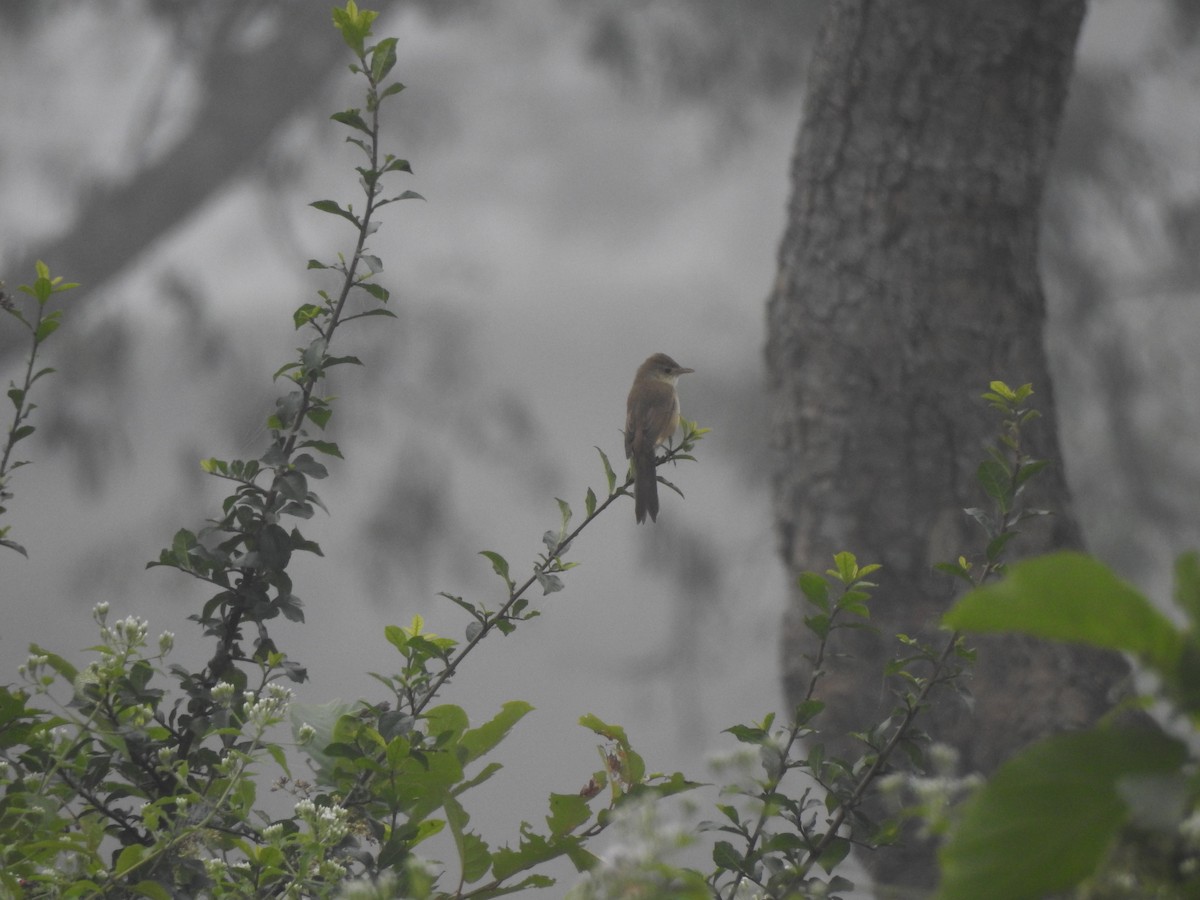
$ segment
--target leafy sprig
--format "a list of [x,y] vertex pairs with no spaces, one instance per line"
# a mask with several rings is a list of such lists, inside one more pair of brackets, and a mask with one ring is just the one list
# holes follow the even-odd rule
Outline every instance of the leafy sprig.
[[[19,285],[17,290],[33,299],[32,309],[23,312],[16,300],[8,295],[0,282],[0,309],[18,323],[29,334],[31,346],[20,384],[10,381],[7,395],[14,408],[13,418],[5,436],[3,451],[0,455],[0,517],[6,512],[6,503],[13,497],[8,485],[13,470],[29,464],[29,460],[14,460],[11,453],[18,442],[31,436],[37,428],[28,422],[37,406],[30,399],[31,389],[37,381],[55,371],[52,367],[36,367],[38,354],[44,343],[61,325],[63,311],[47,306],[54,295],[79,287],[77,283],[63,281],[62,277],[52,275],[48,266],[40,260],[36,264],[36,277],[33,283]],[[0,545],[29,557],[26,549],[8,536],[11,526],[0,526]]]

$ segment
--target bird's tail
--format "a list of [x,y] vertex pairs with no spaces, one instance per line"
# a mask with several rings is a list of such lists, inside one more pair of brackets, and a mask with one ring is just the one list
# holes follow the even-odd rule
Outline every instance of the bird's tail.
[[653,450],[648,454],[638,454],[634,461],[635,471],[635,510],[636,520],[640,525],[649,514],[650,520],[655,521],[659,510],[655,454]]

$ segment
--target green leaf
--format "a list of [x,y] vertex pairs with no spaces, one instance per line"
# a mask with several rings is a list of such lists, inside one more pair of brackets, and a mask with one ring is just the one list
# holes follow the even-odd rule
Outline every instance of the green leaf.
[[73,683],[78,675],[77,669],[63,657],[47,650],[36,644],[31,644],[30,649],[31,654],[45,657],[49,666],[65,680]]
[[1022,485],[1050,464],[1050,460],[1028,460],[1019,464],[1017,473],[1016,482],[1017,486]]
[[[319,316],[324,312],[324,307],[316,304],[303,304],[294,311],[293,316],[294,325],[297,329],[308,323]],[[276,376],[283,371],[282,369],[276,372]],[[296,364],[289,364],[289,368]]]
[[986,494],[1000,504],[1002,508],[1007,509],[1007,503],[1011,490],[1011,481],[1009,473],[1004,465],[993,459],[987,459],[980,464],[976,473],[977,480]]
[[343,458],[342,454],[338,446],[335,442],[316,440],[308,440],[297,444],[298,448],[311,448],[327,455],[333,456],[337,458]]
[[372,81],[377,84],[383,80],[395,65],[397,58],[395,49],[398,39],[389,37],[381,40],[372,49],[370,63]]
[[356,108],[333,114],[330,118],[333,120],[370,135],[371,133],[370,129],[359,113],[359,109]]
[[371,24],[379,13],[369,10],[359,10],[353,0],[349,0],[344,8],[334,7],[332,12],[335,27],[342,33],[343,39],[347,45],[360,58],[364,53],[364,41],[371,33]]
[[[357,286],[361,288],[383,303],[387,303],[390,298],[390,293],[387,289],[380,285],[372,282],[359,282]],[[357,315],[364,315],[368,314],[381,315],[381,314],[394,316],[394,314],[383,310],[373,310],[368,313],[362,313]]]
[[508,563],[503,556],[493,551],[481,551],[479,555],[485,556],[492,564],[493,569],[505,582],[511,591],[514,585],[509,573],[509,567]]
[[941,852],[942,880],[938,900],[1031,900],[1068,889],[1091,873],[1105,856],[1112,840],[1131,813],[1119,796],[1118,783],[1127,777],[1173,772],[1188,758],[1184,745],[1154,729],[1098,729],[1059,735],[1037,744],[1002,766],[965,808],[961,823]]
[[1168,677],[1174,677],[1184,645],[1183,635],[1140,592],[1119,578],[1105,565],[1082,553],[1062,552],[1012,565],[1003,581],[968,592],[943,618],[943,625],[952,629],[981,633],[1016,632],[1053,640],[1079,642],[1106,649],[1131,652]]
[[319,200],[308,204],[312,207],[321,211],[340,216],[351,222],[357,227],[361,227],[360,221],[354,214],[343,208],[333,200]]
[[311,478],[322,479],[328,477],[328,471],[324,465],[318,462],[310,454],[300,454],[293,459],[293,464],[298,471]]
[[555,574],[548,574],[540,570],[535,569],[534,575],[537,581],[543,590],[543,596],[563,590],[564,585],[561,579]]
[[392,624],[387,624],[384,629],[385,639],[403,653],[406,649],[408,644],[408,637],[403,629],[399,626]]
[[57,370],[52,367],[43,367],[36,372],[30,379],[30,385],[44,376],[55,373]]
[[518,848],[503,847],[493,853],[493,877],[498,880],[504,880],[519,872],[567,853],[569,847],[578,845],[578,839],[570,837],[553,843],[533,831],[527,822],[521,822],[521,836]]
[[850,841],[842,838],[833,838],[824,852],[817,861],[827,874],[832,874],[833,870],[838,867],[849,853],[851,846]]
[[281,366],[272,376],[272,380],[276,380],[281,375],[294,369],[298,369],[301,365],[297,362],[290,362]]
[[457,743],[461,735],[465,733],[469,725],[469,720],[465,711],[459,706],[452,704],[442,704],[427,711],[422,718],[427,724],[429,734],[436,738],[444,738],[450,736]]
[[764,729],[738,724],[723,730],[727,733],[732,734],[735,738],[741,742],[756,745],[762,744],[769,736]]
[[314,424],[323,429],[325,428],[332,415],[332,411],[324,407],[313,407],[307,410],[307,416]]
[[1177,607],[1186,614],[1188,620],[1194,629],[1200,629],[1200,555],[1193,551],[1181,555],[1176,561],[1175,567],[1174,600]]
[[57,330],[61,323],[59,313],[55,312],[48,315],[39,323],[35,332],[35,341],[40,343],[50,336],[53,332]]
[[614,741],[624,748],[629,749],[629,742],[624,729],[619,726],[606,723],[593,714],[588,713],[580,717],[579,724],[606,739]]
[[731,843],[724,841],[719,841],[713,846],[712,859],[718,869],[736,872],[746,872],[745,865],[741,855],[736,850]]
[[129,889],[135,896],[138,895],[146,897],[152,900],[171,900],[172,894],[161,885],[156,882],[147,880],[143,880],[131,886]]
[[849,584],[858,578],[859,572],[855,555],[847,551],[836,553],[834,558],[835,571],[830,572],[845,584]]
[[405,89],[405,85],[396,81],[390,85],[380,93],[380,98],[381,100],[389,96],[399,93]]
[[114,868],[114,875],[119,877],[139,864],[144,858],[146,849],[143,845],[135,843],[125,847],[118,856]]
[[602,461],[608,487],[608,494],[612,494],[615,488],[616,482],[616,476],[614,471],[606,454],[599,447],[595,447]]
[[985,551],[985,556],[989,562],[995,562],[1001,555],[1008,542],[1019,534],[1015,531],[1005,531],[990,540]]
[[797,583],[805,597],[814,605],[824,611],[829,611],[828,592],[828,584],[822,575],[812,572],[803,572],[798,578]]
[[578,794],[565,794],[551,793],[549,800],[551,813],[545,818],[552,837],[559,837],[569,834],[590,819],[591,811],[585,798]]
[[989,390],[1001,398],[1009,402],[1013,402],[1017,400],[1016,394],[1009,388],[1005,382],[997,380],[989,382]]
[[467,751],[464,765],[485,755],[497,746],[509,733],[516,723],[535,708],[524,701],[510,701],[503,704],[500,712],[485,724],[467,731],[461,736],[460,743]]
[[476,881],[483,877],[491,867],[491,856],[487,844],[475,834],[466,830],[469,819],[469,815],[457,800],[450,798],[445,803],[446,820],[453,836],[458,851],[463,881],[468,884]]
[[[17,542],[5,537],[0,537],[0,546],[4,546],[19,553],[28,559],[29,555],[25,547]],[[0,530],[0,535],[7,534],[7,528]],[[156,564],[154,563],[148,563],[147,568]]]

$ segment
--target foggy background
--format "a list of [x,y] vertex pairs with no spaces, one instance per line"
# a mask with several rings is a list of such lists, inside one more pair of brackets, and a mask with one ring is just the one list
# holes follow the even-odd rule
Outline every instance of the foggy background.
[[[374,34],[399,37],[396,77],[410,88],[384,107],[385,150],[410,160],[415,174],[391,182],[428,198],[387,206],[370,249],[382,259],[397,321],[367,320],[340,331],[332,351],[361,357],[367,368],[337,367],[324,392],[339,396],[328,434],[346,455],[315,488],[331,511],[299,526],[326,554],[292,563],[307,624],[272,623],[277,645],[310,670],[302,701],[385,699],[367,671],[394,672],[398,658],[381,631],[421,613],[429,630],[461,639],[468,619],[439,590],[499,606],[504,588],[478,550],[501,552],[518,578],[529,572],[563,497],[582,517],[585,488],[604,489],[596,445],[621,469],[624,399],[637,364],[658,350],[697,370],[679,385],[684,415],[713,430],[691,462],[665,474],[688,498],[665,491],[658,524],[636,527],[631,501],[620,502],[574,544],[565,591],[533,602],[543,616],[482,644],[442,696],[482,722],[510,698],[536,706],[497,753],[505,769],[466,803],[490,844],[515,843],[520,818],[541,826],[549,791],[576,792],[598,766],[594,737],[575,724],[588,711],[625,727],[650,768],[706,780],[705,758],[736,746],[721,730],[779,709],[776,630],[786,591],[769,514],[762,375],[763,313],[789,189],[787,171],[803,98],[803,74],[821,3],[528,0],[519,4],[390,4]],[[104,276],[62,297],[66,320],[39,358],[59,372],[34,386],[36,434],[20,445],[7,524],[31,556],[0,555],[0,681],[13,681],[32,641],[80,662],[96,634],[88,611],[98,601],[177,635],[173,661],[200,666],[211,648],[187,619],[212,592],[172,569],[143,569],[180,527],[197,528],[218,511],[226,484],[201,475],[199,459],[259,456],[278,386],[269,379],[301,343],[290,312],[329,284],[303,265],[352,250],[350,225],[306,206],[317,198],[358,203],[357,153],[328,114],[364,103],[339,35],[329,26],[309,42],[333,51],[327,77],[304,96],[285,98],[287,71],[268,98],[297,107],[183,216],[163,214],[164,229],[120,259],[83,263],[104,231],[78,221],[96,195],[176,211],[189,189],[186,179],[139,197],[139,174],[186,140],[238,147],[244,128],[193,134],[198,109],[215,90],[235,106],[242,90],[201,76],[227,4],[43,1],[0,6],[0,273],[10,289],[32,280],[36,257],[68,280],[88,280],[72,261]],[[1200,309],[1200,16],[1179,3],[1100,1],[1089,9],[1045,220],[1043,261],[1065,462],[1090,549],[1163,598],[1174,554],[1197,545]],[[276,4],[245,4],[225,43],[251,55],[271,47]],[[0,334],[0,376],[15,379],[27,348],[8,325]],[[964,384],[964,406],[985,387]]]

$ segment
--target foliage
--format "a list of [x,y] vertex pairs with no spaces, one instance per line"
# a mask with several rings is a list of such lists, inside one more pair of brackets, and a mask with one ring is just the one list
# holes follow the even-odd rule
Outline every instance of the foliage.
[[[812,639],[811,676],[803,699],[785,720],[773,714],[726,729],[741,750],[708,820],[670,820],[668,797],[682,802],[700,786],[679,774],[651,773],[623,728],[586,713],[579,723],[598,737],[599,764],[576,794],[550,793],[544,823],[515,825],[515,844],[491,843],[471,826],[471,791],[497,774],[496,751],[531,708],[520,699],[506,703],[485,722],[444,700],[445,688],[489,635],[510,633],[540,615],[540,597],[563,590],[580,534],[632,488],[598,447],[604,488],[583,494],[583,516],[576,525],[571,505],[558,499],[558,524],[542,536],[543,547],[526,575],[497,552],[481,552],[505,587],[497,607],[451,594],[442,595],[468,616],[463,641],[432,632],[422,616],[387,628],[384,638],[397,651],[396,671],[370,674],[388,691],[386,701],[298,705],[286,685],[308,679],[305,667],[275,644],[271,624],[282,617],[303,622],[289,567],[296,553],[322,554],[300,530],[324,506],[313,488],[343,458],[325,434],[336,400],[319,391],[334,366],[363,364],[353,355],[334,355],[344,325],[374,317],[392,318],[382,262],[367,246],[383,207],[419,194],[390,191],[410,164],[378,146],[383,103],[404,89],[389,77],[396,63],[396,38],[373,39],[374,14],[350,2],[333,12],[366,103],[332,115],[360,154],[361,209],[326,198],[310,205],[353,226],[353,251],[308,267],[336,276],[339,288],[300,305],[291,323],[306,339],[275,376],[285,387],[268,418],[269,445],[259,457],[203,460],[202,470],[230,487],[218,514],[199,530],[180,529],[150,566],[171,568],[206,585],[213,593],[193,617],[214,649],[196,672],[169,660],[176,638],[167,632],[151,640],[148,622],[113,618],[105,602],[93,614],[100,638],[82,668],[36,644],[21,671],[23,685],[0,687],[0,895],[18,897],[313,897],[491,898],[555,884],[544,865],[568,859],[581,874],[571,900],[651,896],[671,899],[834,896],[853,887],[842,864],[854,846],[876,847],[895,842],[899,821],[874,821],[866,801],[899,778],[914,778],[938,766],[917,724],[921,713],[973,658],[958,629],[934,643],[899,634],[894,657],[880,665],[894,702],[890,714],[853,735],[862,750],[853,760],[834,756],[819,721],[826,706],[819,688],[832,666],[848,664],[829,650],[839,629],[869,627],[880,567],[839,552],[825,573],[805,573],[797,581]],[[951,629],[1002,628],[1136,652],[1159,675],[1178,708],[1194,716],[1196,652],[1192,632],[1182,633],[1096,563],[1076,555],[1014,566],[1005,581],[1005,554],[1021,523],[1044,512],[1024,505],[1026,488],[1046,464],[1023,451],[1021,430],[1035,418],[1030,389],[993,382],[984,397],[1002,418],[999,440],[976,472],[987,506],[966,511],[985,531],[975,560],[964,558],[938,566],[971,591],[946,621]],[[946,851],[948,898],[1035,842],[1056,856],[1057,886],[1092,868],[1114,832],[1135,819],[1128,801],[1130,785],[1187,789],[1179,742],[1160,736],[1146,743],[1114,728],[1050,743],[1015,762],[969,805]],[[33,337],[22,385],[8,392],[16,408],[0,467],[0,500],[6,499],[12,445],[33,433],[29,390],[50,369],[35,367],[41,345],[60,323],[52,294],[71,288],[38,263],[31,314],[3,306]],[[1180,606],[1200,616],[1200,561],[1180,563]],[[681,441],[658,460],[659,465],[689,461],[707,430],[685,421]],[[1013,796],[1045,804],[1033,838],[1014,823]],[[279,818],[261,809],[264,785],[289,792],[295,804]],[[445,864],[424,857],[422,843],[439,834],[454,856]],[[679,861],[700,843],[711,861],[700,867]],[[594,840],[610,828],[621,841],[602,853]]]
[[[41,378],[54,372],[51,367],[36,368],[37,355],[42,345],[61,325],[61,310],[48,308],[47,304],[53,295],[79,286],[74,283],[64,283],[61,277],[52,276],[46,263],[38,261],[36,265],[36,278],[32,285],[19,285],[18,290],[32,298],[31,308],[23,311],[15,298],[8,296],[0,282],[0,308],[30,334],[31,346],[21,385],[11,382],[7,394],[14,407],[14,415],[6,435],[0,462],[0,517],[6,512],[5,504],[12,498],[8,483],[13,470],[28,464],[29,460],[15,460],[10,456],[16,444],[34,433],[37,428],[27,422],[36,406],[29,398],[33,384]],[[11,526],[0,526],[0,545],[28,556],[26,549],[7,536]]]
[[[295,553],[322,553],[299,529],[323,504],[312,486],[343,453],[323,435],[335,403],[318,390],[331,367],[362,362],[331,350],[346,324],[369,317],[391,317],[389,291],[376,280],[384,265],[367,247],[383,206],[420,196],[409,190],[387,195],[383,185],[412,167],[379,147],[381,108],[404,87],[387,79],[396,62],[396,38],[370,41],[375,14],[349,2],[332,17],[356,62],[349,68],[365,81],[365,105],[334,114],[366,161],[356,167],[364,197],[361,210],[326,199],[311,205],[354,226],[354,250],[329,261],[309,260],[308,268],[336,273],[341,287],[295,309],[292,324],[308,337],[295,358],[275,373],[287,386],[268,419],[269,446],[257,459],[206,459],[201,468],[232,487],[217,516],[197,532],[181,528],[151,566],[173,567],[215,591],[194,618],[216,647],[199,672],[168,662],[174,635],[150,641],[147,622],[131,618],[111,622],[107,603],[93,610],[100,637],[83,669],[35,644],[22,670],[23,687],[0,687],[0,894],[19,897],[190,897],[333,896],[354,883],[389,896],[487,898],[554,883],[537,869],[550,860],[566,856],[582,871],[597,861],[586,845],[626,805],[690,790],[683,776],[651,774],[621,729],[590,715],[580,721],[600,739],[602,763],[578,794],[552,794],[543,830],[521,822],[516,846],[492,847],[471,829],[464,795],[501,769],[489,756],[531,708],[520,700],[505,704],[490,720],[473,726],[460,706],[434,702],[471,651],[489,634],[509,632],[539,614],[530,595],[535,584],[544,595],[562,590],[572,540],[628,490],[600,451],[607,491],[586,491],[584,520],[573,528],[569,504],[559,500],[559,526],[544,535],[545,548],[527,579],[516,578],[500,554],[485,552],[508,595],[498,609],[451,596],[470,616],[465,643],[429,632],[421,618],[385,630],[399,657],[397,673],[375,676],[393,695],[389,702],[299,707],[284,683],[306,681],[306,668],[277,646],[269,627],[279,616],[302,623],[305,614],[288,570]],[[49,295],[68,288],[39,264],[33,322],[6,301],[5,308],[35,336],[24,385],[9,392],[17,411],[7,447],[30,435],[28,387],[50,369],[34,371],[33,358],[60,318],[44,308]],[[265,776],[273,769],[296,800],[292,814],[274,819],[258,807]],[[457,858],[450,867],[419,859],[417,846],[438,832],[448,833]],[[686,461],[706,430],[685,422],[682,440],[659,463]],[[292,776],[301,760],[313,766],[316,783]],[[279,736],[290,719],[295,741]]]
[[[1048,738],[1006,763],[969,802],[942,855],[943,879],[941,898],[1032,898],[1078,886],[1084,897],[1186,897],[1200,892],[1200,842],[1195,751],[1184,741],[1142,721],[1130,723],[1115,718],[1087,731]],[[1157,691],[1126,702],[1135,708],[1160,698],[1171,711],[1170,721],[1193,740],[1200,721],[1200,636],[1200,555],[1187,553],[1177,562],[1175,600],[1188,625],[1181,628],[1157,610],[1149,600],[1098,561],[1079,553],[1057,553],[1013,566],[1004,581],[969,593],[944,617],[948,626],[979,632],[1010,632],[1128,652],[1157,681]],[[1011,866],[1017,858],[1031,861],[1029,865]]]

